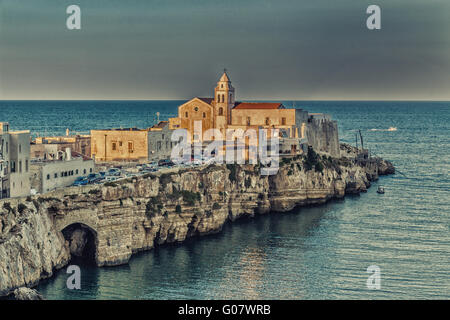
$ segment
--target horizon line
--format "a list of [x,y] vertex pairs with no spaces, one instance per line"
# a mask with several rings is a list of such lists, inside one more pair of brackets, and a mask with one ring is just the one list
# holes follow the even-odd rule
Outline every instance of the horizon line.
[[[450,99],[437,99],[433,100],[425,99],[294,99],[266,99],[263,101],[303,101],[310,102],[315,101],[319,102],[323,101],[338,102],[450,102]],[[188,101],[196,97],[191,98],[183,99],[0,99],[0,102],[32,101],[62,101],[66,102],[77,101]],[[260,101],[262,100],[248,99],[240,99],[236,101]]]

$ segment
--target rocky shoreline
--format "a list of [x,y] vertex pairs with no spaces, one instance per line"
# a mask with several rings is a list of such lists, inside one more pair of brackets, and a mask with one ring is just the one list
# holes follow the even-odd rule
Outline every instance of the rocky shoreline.
[[116,265],[127,263],[133,253],[146,250],[165,243],[182,242],[189,237],[219,232],[227,221],[233,221],[241,217],[250,217],[271,212],[286,212],[300,206],[323,203],[331,199],[367,191],[373,181],[381,175],[392,174],[396,171],[391,163],[380,158],[360,159],[355,156],[353,148],[343,145],[340,150],[347,156],[337,159],[311,152],[306,156],[282,159],[278,175],[261,177],[259,165],[217,165],[142,176],[102,185],[58,190],[44,195],[17,199],[0,200],[0,295],[8,295],[18,288],[35,286],[40,280],[52,276],[54,271],[68,265],[72,255],[81,255],[90,246],[98,266]]

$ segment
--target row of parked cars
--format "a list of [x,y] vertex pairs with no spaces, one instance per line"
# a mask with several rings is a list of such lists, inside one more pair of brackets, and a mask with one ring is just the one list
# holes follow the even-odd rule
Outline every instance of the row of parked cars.
[[78,177],[73,184],[73,186],[81,186],[91,184],[100,184],[109,181],[117,180],[117,177],[120,177],[122,173],[118,168],[112,168],[105,172],[93,173],[92,173],[87,176]]
[[156,172],[160,169],[165,168],[170,168],[175,166],[175,163],[167,159],[156,162],[152,162],[144,164],[138,164],[137,167],[139,173],[128,172],[127,170],[120,168],[111,168],[107,171],[103,171],[98,173],[92,173],[87,176],[78,177],[73,184],[73,186],[81,186],[91,184],[102,184],[100,183],[111,182],[123,178],[138,176],[139,174],[143,174],[152,172]]

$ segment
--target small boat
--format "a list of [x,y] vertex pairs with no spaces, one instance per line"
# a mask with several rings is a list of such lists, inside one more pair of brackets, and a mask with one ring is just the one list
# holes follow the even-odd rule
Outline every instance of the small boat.
[[382,194],[386,193],[385,192],[385,191],[384,187],[380,186],[379,186],[377,190],[377,193]]

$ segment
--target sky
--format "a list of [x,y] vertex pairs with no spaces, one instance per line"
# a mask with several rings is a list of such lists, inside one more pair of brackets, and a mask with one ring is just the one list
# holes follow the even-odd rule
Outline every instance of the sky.
[[[49,100],[132,99],[136,100],[157,99],[189,99],[195,96],[210,97],[222,71],[226,68],[235,88],[238,100],[450,100],[450,0],[219,0],[0,0],[0,100]],[[68,30],[66,26],[66,8],[73,3],[81,7],[81,30]],[[366,8],[373,3],[381,7],[381,30],[369,30],[366,26]]]

